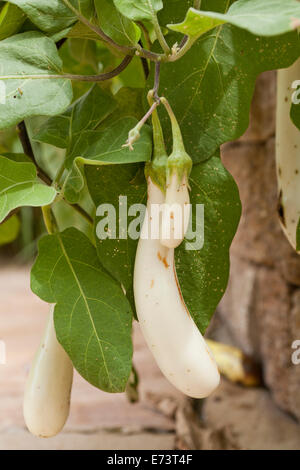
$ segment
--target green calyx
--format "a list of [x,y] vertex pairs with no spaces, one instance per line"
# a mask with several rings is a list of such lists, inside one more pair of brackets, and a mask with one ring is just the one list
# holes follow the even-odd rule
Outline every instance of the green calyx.
[[168,180],[172,176],[174,172],[177,174],[178,182],[181,183],[185,175],[188,180],[192,167],[192,160],[190,156],[184,151],[175,149],[169,157],[167,163],[166,173]]
[[[164,141],[163,134],[160,122],[156,108],[152,114],[153,137],[154,145],[153,158],[151,162],[146,164],[145,169],[145,174],[146,178],[151,177],[152,181],[160,188],[163,193],[165,193],[166,187],[166,175],[167,163],[168,159]],[[152,105],[154,100],[153,97],[153,89],[148,94],[148,100],[150,105]]]
[[167,175],[168,179],[175,171],[177,175],[180,183],[184,176],[189,177],[192,167],[193,163],[191,157],[187,153],[185,149],[181,132],[178,122],[170,105],[166,98],[162,97],[161,100],[167,111],[171,121],[173,138],[173,150],[167,161]]

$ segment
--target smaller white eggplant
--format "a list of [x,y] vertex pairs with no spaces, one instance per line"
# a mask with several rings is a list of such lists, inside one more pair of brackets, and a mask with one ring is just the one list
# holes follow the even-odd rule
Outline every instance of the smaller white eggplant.
[[162,206],[162,214],[161,233],[160,240],[162,245],[169,248],[175,248],[179,246],[183,240],[189,225],[190,209],[189,185],[188,181],[192,166],[192,160],[185,150],[180,128],[171,107],[166,98],[162,97],[161,101],[164,105],[169,115],[171,121],[173,138],[173,150],[167,161],[166,172],[166,192],[164,204]]
[[70,399],[73,377],[73,366],[70,359],[62,347],[58,342],[56,336],[53,317],[54,306],[51,305],[48,320],[42,340],[34,358],[27,381],[24,395],[23,412],[26,425],[30,432],[36,436],[45,438],[54,436],[60,432],[68,418],[70,405]]
[[190,200],[188,186],[188,177],[185,172],[180,180],[175,170],[172,173],[168,171],[166,185],[166,195],[164,203],[161,207],[162,216],[161,233],[161,244],[169,248],[175,248],[181,244],[183,240],[188,227],[190,214]]
[[277,71],[277,102],[276,125],[276,158],[278,189],[278,213],[282,228],[292,247],[296,250],[297,246],[296,234],[300,216],[300,131],[294,124],[290,118],[291,100],[293,94],[293,90],[292,86],[294,81],[299,80],[300,76],[300,58],[290,68]]

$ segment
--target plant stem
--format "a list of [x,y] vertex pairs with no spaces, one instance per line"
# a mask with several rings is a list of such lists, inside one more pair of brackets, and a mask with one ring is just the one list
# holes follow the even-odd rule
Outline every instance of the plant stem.
[[170,48],[163,34],[156,15],[153,17],[153,21],[152,23],[154,27],[156,35],[157,38],[162,48],[166,55],[169,55],[170,53]]
[[106,35],[102,29],[92,23],[86,18],[71,4],[69,0],[63,0],[63,1],[68,8],[75,14],[79,21],[86,25],[88,28],[92,30],[104,41],[108,43],[120,51],[124,52],[128,52],[128,50],[132,49],[132,48],[120,45],[114,42],[110,37]]
[[[30,157],[32,161],[35,165],[37,169],[37,174],[39,178],[49,186],[52,186],[52,181],[50,177],[39,167],[35,158],[29,137],[27,131],[26,126],[24,121],[23,121],[17,125],[20,140],[25,154]],[[85,218],[89,224],[93,225],[93,220],[90,216],[82,207],[77,204],[71,204],[66,200],[64,199],[67,204],[68,204]],[[12,216],[16,211],[11,211],[5,219],[6,220]]]
[[93,218],[79,205],[77,204],[71,204],[67,202],[64,198],[65,202],[66,202],[77,212],[89,223],[89,225],[93,226],[94,222]]
[[183,45],[177,53],[168,57],[168,61],[170,62],[174,62],[178,60],[184,56],[189,50],[191,48],[195,41],[195,39],[191,37],[187,37],[185,36],[182,41]]
[[200,10],[201,8],[201,4],[202,0],[194,0],[194,8]]
[[160,63],[156,63],[155,66],[155,73],[153,91],[153,98],[159,103],[160,103],[160,99],[158,94],[160,81]]
[[106,35],[102,29],[92,23],[86,18],[67,0],[62,0],[65,4],[77,17],[79,21],[80,21],[92,30],[105,42],[109,44],[114,48],[124,53],[129,55],[133,55],[136,53],[141,56],[149,59],[155,61],[159,61],[163,59],[165,55],[153,53],[142,48],[138,51],[136,47],[124,46],[119,44],[114,41],[107,35]]
[[56,230],[57,229],[56,222],[52,213],[50,205],[46,205],[41,208],[42,210],[43,218],[47,231],[49,234],[53,234]]
[[[148,61],[144,57],[140,57],[140,58],[142,65],[144,73],[144,74],[146,81],[148,77],[150,72],[149,67]],[[139,43],[141,46],[142,48],[142,43],[140,39]]]
[[147,29],[143,23],[142,21],[137,21],[136,23],[139,25],[143,32],[145,38],[146,44],[148,49],[151,49],[151,42],[148,30]]
[[80,81],[95,82],[105,81],[110,79],[120,74],[129,64],[132,60],[134,56],[127,55],[120,64],[116,68],[109,72],[97,75],[86,75],[64,74],[57,75],[55,74],[48,74],[26,75],[12,75],[4,76],[0,77],[1,80],[10,79],[15,79],[19,78],[26,79],[68,79]]
[[[162,128],[160,122],[157,111],[158,110],[154,109],[152,116],[153,137],[154,145],[154,152],[153,156],[155,161],[156,160],[161,158],[165,159],[167,154],[164,141]],[[154,104],[157,101],[152,102],[155,100],[155,94],[154,90],[150,90],[147,97],[150,106]]]
[[29,157],[35,165],[37,169],[37,173],[38,177],[48,185],[52,185],[52,181],[48,176],[42,169],[38,164],[35,158],[34,154],[29,137],[27,131],[26,126],[24,120],[17,125],[18,134],[23,148],[24,153]]
[[175,115],[168,101],[165,97],[161,97],[160,99],[162,104],[164,105],[168,113],[171,122],[173,134],[173,151],[176,147],[176,149],[181,151],[185,153],[185,149],[181,132],[180,127],[177,120]]

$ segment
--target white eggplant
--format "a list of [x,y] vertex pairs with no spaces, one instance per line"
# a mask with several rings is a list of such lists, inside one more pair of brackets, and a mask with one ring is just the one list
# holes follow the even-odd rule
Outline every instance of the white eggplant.
[[173,149],[171,155],[167,158],[166,173],[166,189],[165,202],[162,206],[162,216],[160,240],[162,245],[168,248],[175,248],[179,246],[183,240],[189,225],[190,209],[190,205],[189,186],[188,181],[192,166],[192,160],[185,150],[181,132],[179,125],[171,107],[166,98],[162,97],[161,101],[164,105],[169,115],[172,127],[173,143]]
[[57,340],[54,326],[53,313],[54,307],[51,305],[47,325],[40,345],[37,351],[27,380],[24,398],[23,411],[26,424],[30,432],[39,437],[52,437],[61,431],[68,417],[70,404],[70,398],[73,376],[73,366],[71,360]]
[[295,80],[300,80],[300,59],[298,59],[292,67],[278,71],[277,80],[277,104],[276,127],[276,160],[279,198],[278,209],[281,224],[284,232],[287,238],[296,251],[296,237],[297,227],[300,216],[300,131],[293,123],[290,118],[291,100],[294,91],[292,85]]
[[157,185],[153,183],[150,176],[148,176],[148,197],[147,212],[137,250],[134,273],[134,290],[136,309],[141,329],[148,345],[159,367],[168,380],[177,388],[187,395],[196,398],[203,398],[207,396],[218,386],[220,377],[216,363],[204,339],[192,319],[184,302],[178,282],[174,261],[174,250],[163,246],[158,239],[153,239],[145,237],[145,227],[151,227],[153,220],[151,213],[152,204],[162,204],[164,200],[164,195]]
[[180,245],[183,240],[188,227],[190,214],[190,199],[188,185],[188,178],[186,174],[183,174],[181,181],[175,171],[169,176],[167,177],[166,188],[166,195],[164,203],[162,206],[161,242],[165,246],[171,248],[175,248]]

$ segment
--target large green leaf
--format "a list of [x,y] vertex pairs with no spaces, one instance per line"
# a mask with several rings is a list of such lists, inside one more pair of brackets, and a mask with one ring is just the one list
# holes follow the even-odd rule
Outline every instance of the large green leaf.
[[26,16],[24,12],[16,6],[8,3],[6,3],[3,7],[0,14],[0,41],[12,35],[17,33],[20,29],[26,18]]
[[80,193],[84,186],[83,169],[84,165],[94,165],[99,166],[100,161],[102,165],[113,164],[123,164],[150,161],[152,150],[152,136],[150,126],[144,126],[139,139],[135,144],[132,151],[127,147],[122,147],[127,139],[129,131],[137,125],[137,119],[130,117],[126,117],[118,120],[102,130],[92,131],[88,130],[81,132],[78,139],[71,152],[67,157],[66,166],[71,170],[65,184],[65,194],[68,200],[73,203],[77,202]]
[[111,0],[95,0],[95,5],[100,25],[103,31],[112,39],[119,44],[128,45],[135,45],[139,41],[141,33],[139,28],[130,20],[120,13],[113,4]]
[[[98,167],[86,167],[85,172],[88,188],[96,208],[103,204],[110,203],[116,210],[116,234],[119,234],[120,230],[119,210],[121,206],[124,212],[132,205],[138,203],[146,204],[146,188],[143,171],[140,165],[131,164],[117,166],[113,165]],[[126,294],[131,303],[133,309],[135,309],[134,305],[133,290],[133,272],[137,241],[127,236],[126,238],[112,238],[100,239],[97,235],[97,252],[102,264],[113,277],[125,288]],[[95,228],[97,230],[98,223],[107,215],[96,213]],[[127,207],[125,207],[124,200],[119,197],[127,196]],[[134,217],[128,215],[128,225],[132,221]]]
[[117,282],[105,273],[97,257],[96,250],[87,237],[76,229],[70,228],[63,232],[43,237],[39,243],[39,253],[31,273],[31,287],[34,293],[47,302],[56,303],[54,314],[55,326],[58,340],[62,345],[70,357],[76,369],[88,382],[101,389],[108,392],[120,392],[124,391],[131,369],[132,346],[131,339],[131,330],[132,314],[129,303]]
[[[245,31],[230,25],[222,25],[201,37],[186,55],[175,63],[171,63],[161,68],[161,79],[160,94],[166,96],[169,100],[179,121],[187,150],[194,162],[200,162],[210,157],[222,143],[233,140],[241,136],[247,128],[249,121],[249,111],[255,83],[258,74],[264,71],[289,66],[298,58],[300,41],[296,32],[273,38],[266,38],[256,37]],[[164,131],[169,148],[171,144],[171,135],[168,115],[160,109]],[[149,89],[153,83],[153,70],[149,78]]]
[[34,140],[54,145],[60,148],[69,148],[69,152],[76,143],[82,131],[87,130],[95,130],[101,122],[114,111],[116,107],[116,103],[112,95],[105,91],[95,84],[90,90],[70,107],[64,114],[50,118],[45,122],[34,137]]
[[17,215],[14,215],[7,220],[7,221],[0,224],[0,246],[13,242],[17,237],[19,233],[20,229],[20,223],[19,219]]
[[300,3],[296,0],[238,0],[232,4],[227,13],[219,13],[212,11],[200,11],[193,8],[190,8],[184,21],[178,24],[168,25],[170,29],[187,35],[195,39],[199,37],[208,30],[213,28],[219,23],[228,23],[244,29],[256,35],[267,36],[273,36],[282,34],[288,32],[297,28],[300,20]]
[[72,88],[70,80],[62,78],[52,79],[28,78],[45,75],[60,75],[62,71],[62,62],[58,55],[55,43],[49,38],[38,32],[29,32],[13,36],[0,42],[0,89],[1,93],[0,108],[0,129],[6,128],[19,122],[26,117],[38,115],[55,115],[63,112],[72,101]]
[[56,191],[53,187],[49,187],[37,181],[36,168],[33,163],[27,163],[15,162],[5,157],[1,156],[0,159],[0,222],[8,215],[11,210],[21,206],[44,206],[52,203],[56,196]]
[[[10,3],[14,4],[24,11],[33,24],[35,24],[39,29],[48,33],[54,33],[62,30],[74,23],[77,19],[76,15],[67,7],[63,0],[9,0]],[[94,12],[93,0],[70,0],[70,2],[81,14],[89,19],[93,16]]]
[[122,14],[128,18],[136,21],[139,20],[148,20],[152,21],[156,17],[156,13],[163,8],[163,4],[162,0],[113,0],[115,5]]
[[201,218],[197,225],[195,208],[196,204],[204,204],[204,241],[203,248],[199,250],[188,250],[183,242],[175,252],[176,260],[176,268],[184,299],[195,322],[202,333],[204,333],[217,306],[225,292],[228,280],[229,270],[229,251],[232,240],[236,232],[241,212],[241,206],[237,187],[233,179],[223,166],[219,156],[214,156],[207,161],[194,166],[190,177],[191,195],[191,202],[193,206],[193,225],[199,237],[201,233]]

